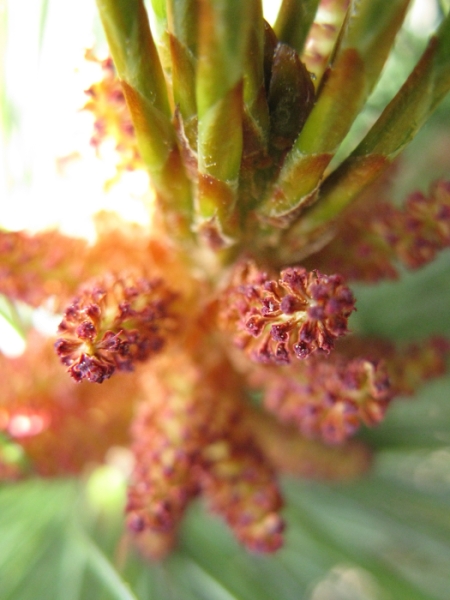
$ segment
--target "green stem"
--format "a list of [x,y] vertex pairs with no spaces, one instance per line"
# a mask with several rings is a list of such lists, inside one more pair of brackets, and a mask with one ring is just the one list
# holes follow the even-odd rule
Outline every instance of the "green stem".
[[429,43],[420,60],[402,87],[385,109],[380,117],[352,154],[324,181],[318,203],[303,214],[301,218],[289,232],[286,239],[292,242],[302,243],[314,237],[335,218],[369,185],[389,166],[394,159],[414,137],[450,89],[450,12]]
[[367,99],[377,80],[393,43],[395,36],[403,21],[409,0],[394,0],[388,3],[383,0],[352,0],[340,36],[339,44],[329,69],[321,85],[316,103],[286,160],[272,194],[263,203],[259,211],[260,216],[273,223],[284,226],[294,219],[301,208],[311,203],[316,199],[323,173]]
[[140,152],[144,162],[149,170],[166,223],[172,233],[179,237],[189,236],[189,221],[191,210],[191,189],[181,159],[171,118],[171,111],[163,72],[150,29],[143,0],[96,0],[113,58],[133,120]]
[[242,152],[243,87],[244,62],[247,46],[253,2],[230,2],[226,0],[199,0],[198,54],[196,92],[198,115],[198,167],[197,226],[212,246],[221,247],[232,244],[238,235],[239,221],[236,210],[238,183]]
[[283,0],[274,26],[274,30],[280,42],[287,44],[301,54],[309,31],[314,19],[319,4],[319,0]]
[[195,90],[197,43],[198,0],[168,0],[167,7],[168,26],[172,67],[172,80],[174,100],[184,122],[185,129],[189,129],[191,124],[195,121],[195,130],[193,136],[188,136],[191,142],[195,142],[194,150],[196,150],[196,119],[197,110]]

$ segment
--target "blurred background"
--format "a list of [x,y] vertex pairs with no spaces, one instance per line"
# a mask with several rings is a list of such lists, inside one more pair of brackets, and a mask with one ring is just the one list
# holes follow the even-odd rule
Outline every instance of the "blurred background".
[[[199,600],[299,600],[448,600],[450,593],[450,375],[425,385],[414,398],[397,400],[385,421],[377,430],[361,434],[376,451],[374,469],[363,479],[346,485],[285,480],[287,534],[285,548],[273,557],[252,556],[240,549],[223,523],[208,515],[200,502],[189,510],[177,551],[162,564],[148,564],[134,553],[122,531],[125,480],[118,456],[112,457],[109,463],[87,474],[83,480],[45,481],[32,480],[16,484],[0,484],[0,600]],[[84,92],[100,75],[99,66],[84,59],[85,50],[92,47],[101,59],[107,52],[94,0],[69,3],[51,0],[0,0],[0,228],[36,230],[57,226],[70,235],[93,236],[92,214],[103,208],[117,211],[130,221],[147,222],[148,180],[145,172],[129,172],[106,190],[105,183],[114,176],[117,156],[106,148],[99,157],[90,143],[94,117],[80,110],[87,101]],[[445,250],[434,263],[415,273],[405,273],[399,282],[355,287],[359,309],[352,319],[352,329],[398,340],[419,339],[434,333],[450,335],[450,252]],[[344,143],[340,157],[350,151],[404,81],[442,17],[450,8],[449,0],[415,0],[381,80]],[[450,177],[450,101],[448,97],[403,156],[392,193],[400,202],[412,189],[426,191],[432,180]],[[0,299],[0,347],[4,353],[19,354],[24,345]],[[276,16],[277,2],[263,2],[269,22]],[[43,330],[50,325],[39,314],[30,316]]]

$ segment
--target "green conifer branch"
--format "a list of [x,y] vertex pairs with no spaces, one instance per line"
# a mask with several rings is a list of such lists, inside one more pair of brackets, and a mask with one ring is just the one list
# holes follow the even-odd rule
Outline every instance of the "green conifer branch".
[[[151,0],[151,5],[153,20],[153,35],[159,57],[160,62],[167,81],[170,82],[172,74],[172,70],[169,39],[168,28],[168,20],[166,0]],[[173,102],[171,85],[167,85],[167,90],[170,102]]]
[[450,12],[429,43],[420,60],[404,84],[366,136],[348,158],[325,181],[322,187],[319,201],[302,215],[301,219],[291,229],[285,238],[288,244],[302,245],[315,238],[371,183],[389,166],[394,159],[414,137],[450,89]]
[[184,171],[171,118],[171,112],[164,75],[148,22],[148,17],[142,0],[98,0],[97,4],[113,58],[132,117],[141,156],[148,169],[167,223],[174,233],[184,236],[189,235],[189,219],[191,211],[191,195],[190,184]]
[[197,228],[209,238],[210,243],[219,247],[233,243],[237,236],[239,221],[236,211],[238,183],[242,152],[243,84],[244,65],[253,6],[254,2],[228,2],[224,0],[199,0],[198,58],[197,65],[196,96],[198,113],[198,165]]
[[[170,39],[170,47],[172,66],[172,81],[174,102],[183,119],[185,128],[189,128],[189,123],[198,121],[196,117],[197,110],[195,90],[197,43],[197,27],[198,5],[197,0],[167,0],[167,12],[168,28]],[[196,151],[196,125],[195,133],[190,140],[192,144],[192,149]]]
[[299,210],[315,201],[323,173],[368,97],[376,82],[394,41],[396,34],[402,23],[409,0],[395,0],[387,4],[382,0],[361,0],[350,5],[332,61],[319,89],[316,103],[293,147],[287,156],[276,185],[259,209],[259,216],[275,224],[285,226],[298,214]]
[[319,0],[283,0],[274,26],[274,30],[280,42],[286,43],[293,48],[300,54],[302,53],[306,39],[315,15],[319,4]]
[[269,118],[267,103],[265,98],[264,79],[264,23],[261,3],[258,1],[251,3],[250,27],[245,54],[244,71],[244,103],[246,111],[252,118],[255,123],[261,131],[262,139],[268,134]]

